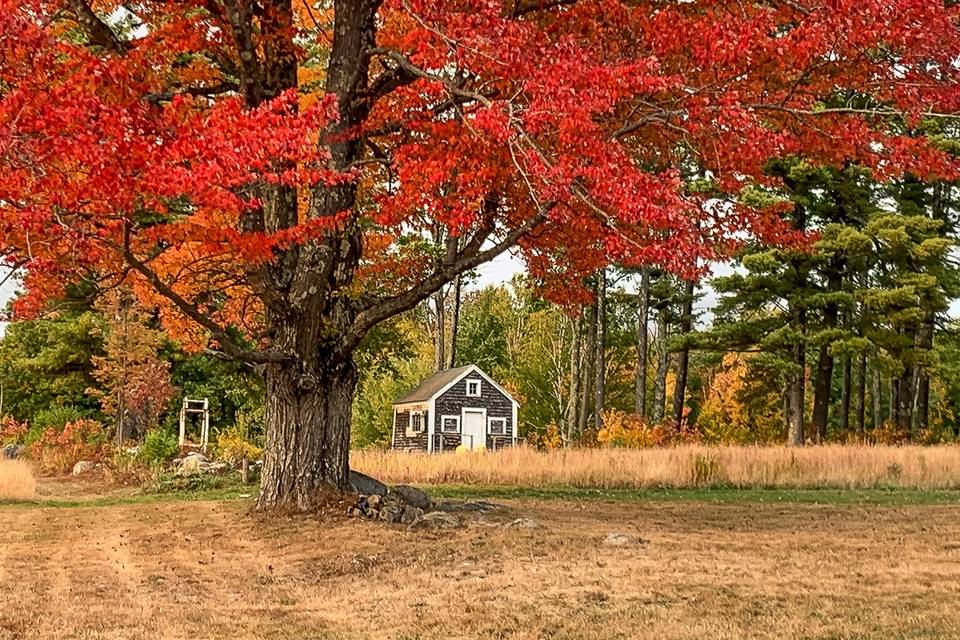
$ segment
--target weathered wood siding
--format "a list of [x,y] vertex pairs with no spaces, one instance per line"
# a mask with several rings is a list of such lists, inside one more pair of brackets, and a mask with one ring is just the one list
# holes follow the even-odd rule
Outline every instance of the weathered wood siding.
[[428,410],[424,412],[424,429],[419,433],[411,436],[406,433],[410,422],[410,410],[402,410],[398,411],[394,409],[396,413],[396,424],[393,436],[392,448],[396,449],[414,451],[427,451],[427,426],[431,417]]
[[[511,440],[514,432],[513,417],[513,404],[509,397],[500,392],[487,378],[476,373],[470,373],[437,398],[435,402],[434,431],[440,433],[440,418],[445,415],[462,416],[462,408],[481,408],[486,409],[488,419],[492,417],[506,419],[505,431],[502,437],[497,436],[497,446],[500,447]],[[481,397],[466,397],[467,380],[481,379]],[[444,450],[449,450],[447,443],[457,441],[454,447],[460,444],[460,437],[453,438],[453,434],[444,434]],[[489,450],[494,447],[494,440],[489,431],[489,421],[487,425],[486,446]]]

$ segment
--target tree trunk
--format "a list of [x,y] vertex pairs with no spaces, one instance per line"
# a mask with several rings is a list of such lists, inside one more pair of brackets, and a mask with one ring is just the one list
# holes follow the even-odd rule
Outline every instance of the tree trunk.
[[434,373],[444,369],[446,362],[446,355],[445,351],[446,339],[446,322],[445,295],[443,287],[432,295],[432,300],[434,315]]
[[594,409],[594,425],[599,430],[603,425],[603,419],[605,388],[605,375],[606,371],[605,350],[607,321],[606,306],[606,271],[602,270],[599,275],[596,293],[597,298],[596,307],[595,360]]
[[804,374],[805,358],[805,350],[802,344],[798,344],[794,349],[794,364],[800,367],[798,372],[791,373],[788,386],[788,444],[792,446],[802,446],[804,442],[804,408],[805,386]]
[[658,327],[657,331],[658,351],[658,360],[657,375],[654,386],[653,401],[651,420],[655,424],[661,422],[664,417],[667,373],[669,368],[670,355],[667,349],[668,329],[668,306],[665,301],[658,310]]
[[[834,359],[830,352],[831,342],[825,342],[820,348],[818,361],[817,374],[814,391],[814,402],[812,418],[816,441],[821,443],[826,441],[829,416],[829,409],[831,400]],[[842,264],[836,257],[831,260],[827,281],[827,290],[832,293],[839,291],[842,285]],[[823,325],[828,332],[836,328],[838,324],[838,307],[836,303],[832,302],[825,305],[823,316]]]
[[866,353],[861,353],[858,360],[856,403],[856,431],[862,435],[865,431],[866,391],[867,361]]
[[447,365],[447,368],[453,368],[457,366],[456,362],[457,356],[457,345],[459,326],[461,308],[462,288],[462,276],[458,275],[453,284],[453,306],[451,320],[450,341]]
[[872,427],[875,429],[881,426],[883,421],[882,402],[882,383],[879,363],[875,357],[874,370],[872,380],[873,422]]
[[888,414],[888,421],[893,425],[899,425],[900,421],[899,415],[900,405],[900,379],[893,376],[890,380],[890,388]]
[[635,375],[635,413],[642,418],[646,418],[647,370],[649,355],[649,336],[648,329],[650,276],[649,268],[644,267],[642,271],[640,291],[638,293],[639,304],[636,331],[637,353],[637,361]]
[[322,497],[324,487],[347,489],[349,477],[349,450],[352,407],[357,378],[356,368],[351,361],[336,365],[326,366],[316,371],[314,376],[304,376],[291,366],[270,365],[266,374],[266,427],[267,437],[258,506],[262,508],[288,507],[303,510],[313,509]]
[[589,318],[586,333],[583,337],[584,355],[580,370],[581,375],[580,394],[580,403],[578,419],[578,433],[585,433],[589,415],[589,400],[593,377],[595,354],[596,333],[597,329],[595,305],[588,308]]
[[564,445],[569,446],[578,427],[578,414],[580,391],[581,365],[581,335],[583,327],[583,318],[581,313],[575,320],[571,320],[572,334],[570,353],[570,382],[565,429]]
[[917,367],[915,421],[918,430],[925,430],[929,424],[929,403],[930,379],[928,365],[930,354],[933,348],[933,343],[935,327],[935,321],[932,313],[928,313],[918,335],[918,346],[924,354],[924,365]]
[[[677,354],[676,375],[672,411],[672,415],[675,428],[679,431],[683,425],[683,411],[685,404],[685,396],[688,376],[689,348],[684,345]],[[692,327],[693,309],[693,303],[695,292],[695,284],[692,280],[685,283],[683,305],[680,322],[680,334],[684,339],[690,332]]]
[[[342,292],[352,286],[362,253],[362,230],[349,224],[341,230],[317,240],[295,245],[279,253],[275,262],[266,269],[259,287],[270,304],[265,304],[268,328],[277,353],[293,354],[292,358],[266,364],[266,440],[258,509],[291,508],[306,510],[316,505],[323,487],[344,489],[348,486],[351,413],[358,374],[352,358],[355,342],[340,342],[352,332],[356,306]],[[369,0],[333,0],[333,40],[330,46],[325,81],[326,94],[336,96],[338,119],[322,133],[323,143],[330,148],[330,168],[344,172],[363,157],[365,148],[361,137],[346,134],[357,129],[368,116],[372,101],[357,99],[368,87],[370,57],[367,53],[376,41],[376,14],[379,3]],[[273,95],[298,85],[297,58],[293,37],[293,11],[289,0],[283,0],[260,19],[271,45],[263,52],[268,61],[264,76]],[[267,186],[263,190],[262,220],[250,223],[272,233],[300,223],[297,192],[289,186]],[[316,219],[330,218],[355,207],[358,184],[351,180],[315,187],[307,215]],[[260,97],[256,90],[247,95],[249,106],[255,106]]]
[[840,425],[841,433],[846,434],[849,429],[850,408],[851,402],[852,366],[851,360],[848,356],[843,359],[841,397],[840,410]]

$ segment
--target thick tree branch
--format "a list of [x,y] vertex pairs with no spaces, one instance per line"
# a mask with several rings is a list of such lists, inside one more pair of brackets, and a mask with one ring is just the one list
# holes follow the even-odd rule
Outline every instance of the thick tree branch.
[[515,245],[525,236],[546,220],[548,212],[554,205],[550,204],[523,224],[509,232],[493,246],[485,250],[479,250],[478,245],[482,246],[483,238],[477,242],[477,234],[452,261],[447,260],[428,276],[409,289],[393,296],[375,298],[366,304],[364,310],[358,315],[345,339],[345,350],[352,350],[373,327],[387,319],[412,308],[458,276],[495,258]]
[[518,18],[533,13],[564,6],[568,6],[576,4],[579,0],[531,0],[533,1],[516,0],[514,7],[511,13],[513,18]]
[[175,291],[168,285],[144,262],[136,257],[130,249],[128,228],[125,233],[124,243],[121,249],[122,256],[132,269],[142,275],[158,293],[169,300],[186,316],[208,331],[222,346],[226,354],[235,359],[254,364],[277,363],[287,362],[291,360],[291,356],[277,353],[246,350],[235,342],[229,335],[226,330]]
[[70,7],[76,19],[86,32],[91,44],[116,54],[125,54],[128,49],[128,45],[120,39],[106,23],[100,19],[85,0],[69,0]]

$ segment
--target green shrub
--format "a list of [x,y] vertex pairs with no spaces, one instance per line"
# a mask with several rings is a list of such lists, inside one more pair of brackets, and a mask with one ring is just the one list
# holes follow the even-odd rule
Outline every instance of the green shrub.
[[65,425],[79,421],[88,417],[80,410],[72,406],[63,406],[57,405],[38,411],[35,415],[25,439],[25,444],[31,444],[35,442],[47,431],[51,429],[57,432],[62,431]]
[[139,460],[144,463],[150,465],[158,465],[168,462],[174,458],[179,451],[178,440],[171,430],[164,429],[157,429],[148,432],[142,444],[139,449],[138,456]]
[[215,454],[217,459],[231,465],[236,465],[244,458],[251,460],[257,460],[262,454],[262,438],[264,413],[262,408],[252,411],[238,411],[236,422],[233,426],[223,430],[217,435]]

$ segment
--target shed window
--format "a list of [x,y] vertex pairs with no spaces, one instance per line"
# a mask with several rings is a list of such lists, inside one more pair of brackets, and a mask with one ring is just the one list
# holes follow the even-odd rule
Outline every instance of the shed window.
[[489,418],[488,421],[489,433],[492,435],[505,435],[506,429],[506,418]]
[[412,432],[418,433],[423,431],[424,425],[424,412],[420,411],[411,412],[410,419],[410,428]]
[[466,385],[466,397],[481,397],[481,380],[467,380]]
[[460,433],[460,416],[443,416],[441,426],[443,433]]

